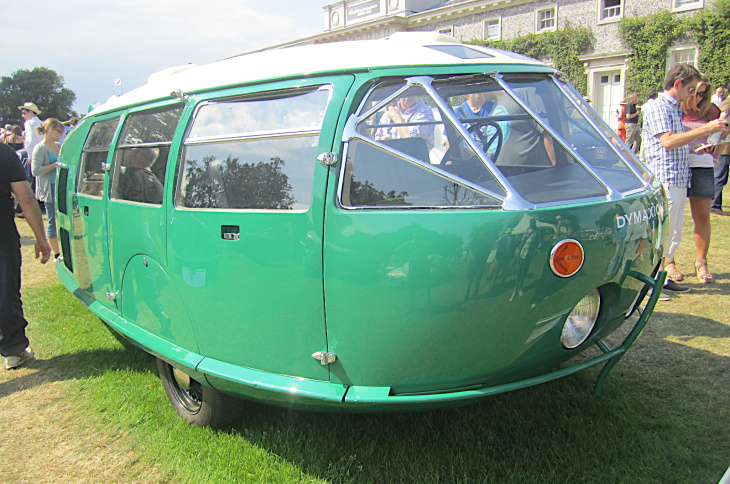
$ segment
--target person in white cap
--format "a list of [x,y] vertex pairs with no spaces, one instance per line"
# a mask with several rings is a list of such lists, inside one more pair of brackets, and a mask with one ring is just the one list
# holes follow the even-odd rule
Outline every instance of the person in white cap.
[[21,110],[21,115],[25,121],[24,126],[25,147],[28,154],[28,160],[29,166],[32,161],[32,156],[33,150],[37,144],[43,141],[44,137],[37,132],[37,127],[41,125],[41,120],[37,117],[42,111],[33,103],[27,102],[17,108]]

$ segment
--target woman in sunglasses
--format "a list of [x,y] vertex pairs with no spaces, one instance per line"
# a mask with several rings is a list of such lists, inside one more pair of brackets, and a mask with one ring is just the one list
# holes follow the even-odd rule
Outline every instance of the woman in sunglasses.
[[[689,144],[690,152],[689,162],[691,173],[690,185],[687,190],[694,227],[694,235],[697,257],[695,264],[696,276],[701,283],[714,283],[714,277],[709,271],[707,265],[707,255],[710,243],[711,229],[710,216],[714,192],[714,173],[715,153],[721,151],[711,149],[697,150],[707,142],[707,135]],[[711,102],[712,86],[706,77],[702,76],[694,92],[682,104],[682,122],[687,131],[701,126],[712,120],[720,118],[720,109]]]

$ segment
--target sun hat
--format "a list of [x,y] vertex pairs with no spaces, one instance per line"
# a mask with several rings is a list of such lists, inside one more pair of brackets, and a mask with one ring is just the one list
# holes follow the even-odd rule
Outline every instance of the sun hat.
[[30,102],[25,102],[22,106],[18,106],[18,109],[24,109],[35,112],[37,115],[41,113],[41,111],[35,104]]

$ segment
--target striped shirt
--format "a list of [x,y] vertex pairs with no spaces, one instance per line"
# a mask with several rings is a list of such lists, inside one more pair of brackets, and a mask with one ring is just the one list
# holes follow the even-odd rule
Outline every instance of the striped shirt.
[[668,132],[677,134],[685,131],[682,122],[682,112],[680,103],[662,91],[654,101],[644,106],[643,114],[642,146],[646,163],[648,167],[662,183],[682,187],[688,187],[690,178],[689,159],[689,149],[687,145],[671,150],[667,150],[658,139],[658,135]]

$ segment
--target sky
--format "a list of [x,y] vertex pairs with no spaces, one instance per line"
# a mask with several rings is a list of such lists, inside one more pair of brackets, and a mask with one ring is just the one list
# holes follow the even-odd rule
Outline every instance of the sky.
[[[79,0],[32,0],[22,10],[29,14],[23,21],[16,15],[0,15],[0,33],[5,43],[0,55],[0,76],[10,76],[19,69],[31,70],[36,67],[46,67],[54,70],[77,96],[73,109],[80,114],[88,113],[89,104],[105,102],[112,95],[127,92],[146,83],[148,75],[173,66],[191,63],[201,65],[234,55],[320,33],[324,27],[323,6],[332,3],[325,0],[123,0],[119,1]],[[121,79],[121,86],[114,86],[115,79]]]

